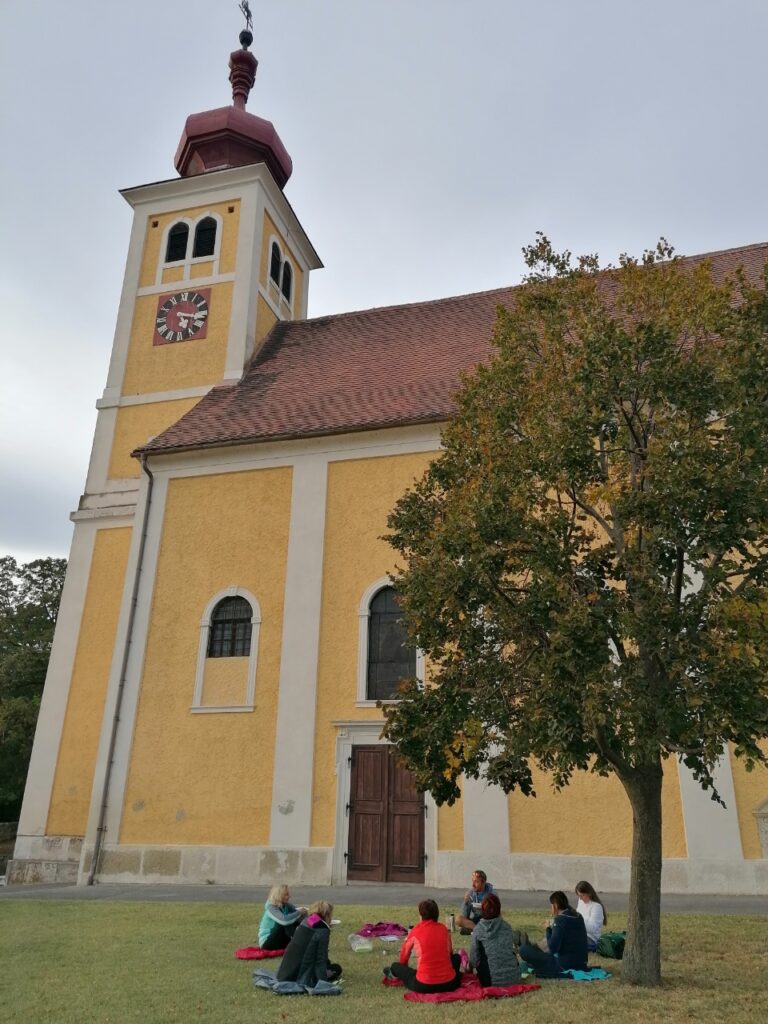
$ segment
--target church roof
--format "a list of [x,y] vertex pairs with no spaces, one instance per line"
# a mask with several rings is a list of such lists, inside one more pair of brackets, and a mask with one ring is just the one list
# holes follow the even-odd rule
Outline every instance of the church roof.
[[[273,328],[237,383],[216,386],[176,423],[134,453],[155,454],[226,445],[352,432],[380,428],[444,421],[455,412],[455,394],[462,374],[488,357],[497,306],[513,304],[515,287],[426,302],[379,308],[300,321],[283,321]],[[768,257],[768,242],[689,258],[691,263],[709,259],[717,279],[743,265],[750,278],[758,280]]]

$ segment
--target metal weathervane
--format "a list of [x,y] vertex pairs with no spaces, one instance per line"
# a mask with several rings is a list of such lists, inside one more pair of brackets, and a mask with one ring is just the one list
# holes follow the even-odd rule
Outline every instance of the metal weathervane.
[[252,14],[248,0],[242,0],[239,4],[239,8],[246,20],[246,29],[251,32],[253,28],[253,21]]

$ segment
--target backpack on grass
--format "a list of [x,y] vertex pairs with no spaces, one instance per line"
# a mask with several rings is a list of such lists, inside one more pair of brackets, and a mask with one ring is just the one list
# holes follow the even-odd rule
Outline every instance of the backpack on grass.
[[626,932],[604,932],[597,945],[597,954],[602,957],[616,959],[623,959]]

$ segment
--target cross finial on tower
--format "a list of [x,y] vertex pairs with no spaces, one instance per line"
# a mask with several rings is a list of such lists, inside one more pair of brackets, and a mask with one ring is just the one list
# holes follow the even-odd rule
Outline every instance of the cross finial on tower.
[[249,45],[253,42],[253,21],[252,14],[248,0],[242,0],[239,4],[239,8],[246,20],[246,28],[241,31],[239,38],[243,49],[247,49]]
[[246,28],[241,31],[239,35],[241,50],[233,52],[230,57],[230,80],[233,90],[233,102],[235,107],[244,110],[247,99],[254,82],[258,62],[255,57],[247,48],[253,43],[253,34],[251,30],[253,22],[251,10],[248,0],[241,0],[239,7],[246,20]]
[[239,7],[246,20],[246,29],[252,32],[253,26],[253,22],[252,15],[248,1],[249,0],[241,0]]

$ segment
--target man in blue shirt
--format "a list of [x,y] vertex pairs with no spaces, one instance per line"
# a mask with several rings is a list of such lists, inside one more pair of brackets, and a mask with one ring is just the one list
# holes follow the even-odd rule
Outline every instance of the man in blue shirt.
[[487,882],[487,874],[481,870],[475,870],[472,874],[471,889],[465,894],[464,901],[460,912],[456,917],[455,922],[461,933],[466,935],[471,933],[482,916],[482,902],[485,897],[494,891],[493,886]]

